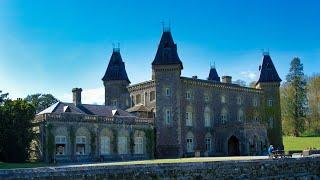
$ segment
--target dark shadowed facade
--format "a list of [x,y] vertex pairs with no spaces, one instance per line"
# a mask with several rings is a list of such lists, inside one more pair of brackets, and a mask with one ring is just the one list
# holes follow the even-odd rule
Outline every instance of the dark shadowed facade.
[[[39,114],[37,118],[40,129],[43,147],[42,151],[48,154],[52,150],[46,145],[48,141],[48,123],[54,126],[50,132],[55,139],[53,149],[56,158],[77,159],[81,158],[91,160],[100,158],[113,160],[132,159],[146,159],[154,156],[158,158],[198,156],[251,155],[260,155],[270,143],[279,148],[283,147],[282,140],[282,133],[279,88],[281,80],[279,77],[269,54],[264,54],[262,64],[259,68],[260,76],[255,88],[245,87],[232,83],[232,77],[224,76],[220,79],[216,68],[211,66],[206,80],[195,77],[182,77],[183,64],[178,55],[177,48],[170,31],[164,30],[155,57],[152,63],[152,80],[131,85],[119,49],[114,49],[105,74],[102,79],[105,89],[105,105],[89,105],[81,104],[81,89],[77,88],[73,90],[74,103],[57,103]],[[84,137],[85,146],[78,146],[78,142],[82,142],[81,137]],[[63,148],[63,154],[58,153]]]

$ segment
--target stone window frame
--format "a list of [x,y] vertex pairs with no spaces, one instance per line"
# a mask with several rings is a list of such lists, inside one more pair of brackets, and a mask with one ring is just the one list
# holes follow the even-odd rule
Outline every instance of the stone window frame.
[[142,98],[141,94],[137,94],[136,96],[135,94],[135,105],[143,103],[142,102]]
[[165,123],[166,125],[170,125],[172,121],[172,112],[170,108],[166,108],[165,111],[165,116],[164,120],[165,118]]
[[111,102],[111,105],[114,106],[118,106],[118,102],[117,99],[113,99]]
[[239,122],[244,122],[245,120],[245,118],[243,110],[240,108],[239,110],[238,108],[237,119]]
[[211,112],[209,107],[206,107],[204,111],[204,127],[211,127]]
[[166,97],[171,97],[172,96],[172,92],[170,87],[166,87],[165,89],[165,93]]
[[193,115],[192,111],[186,111],[185,117],[186,115],[185,119],[186,119],[185,123],[186,121],[186,126],[192,127],[193,125]]
[[273,100],[274,99],[270,98],[268,100],[268,107],[272,107],[273,105]]
[[209,102],[210,100],[210,95],[207,93],[205,93],[204,96],[204,100],[205,102]]
[[[86,145],[87,139],[87,137],[82,135],[78,136],[76,136],[76,154],[79,155],[86,155],[87,151],[86,149],[87,149]],[[78,151],[80,148],[81,150],[83,146],[83,151]]]
[[258,107],[258,99],[259,98],[255,97],[253,99],[253,105],[254,107]]
[[127,154],[128,154],[128,137],[126,136],[118,136],[117,139],[117,146],[118,154],[122,155]]
[[221,103],[224,103],[222,104],[226,103],[227,99],[226,101],[226,97],[223,93],[223,95],[221,95]]
[[220,118],[221,123],[224,124],[228,121],[228,110],[225,108],[224,107],[221,111]]
[[194,137],[193,133],[189,132],[188,131],[186,138],[186,149],[187,153],[191,153],[194,152],[195,143],[194,142]]
[[208,152],[212,152],[212,138],[211,134],[207,134],[205,137],[205,141],[204,139],[205,143],[204,142],[205,145],[205,151]]
[[[101,155],[110,155],[111,153],[111,138],[108,136],[100,136],[100,151]],[[107,142],[102,139],[104,139],[107,140],[108,143],[104,143]]]
[[[66,136],[58,135],[56,136],[55,137],[55,153],[57,156],[64,155],[66,154],[67,138]],[[57,148],[59,148],[62,147],[62,153],[58,153]]]
[[152,102],[156,99],[156,95],[155,91],[150,91],[150,93],[148,94],[150,94],[149,98],[150,102]]
[[243,97],[241,96],[237,96],[237,105],[242,105],[243,103]]
[[144,138],[141,136],[136,136],[138,137],[134,137],[134,154],[144,154]]
[[192,98],[192,92],[189,90],[187,90],[185,94],[185,98],[188,100],[191,100]]
[[268,120],[268,127],[270,128],[274,128],[274,117],[272,116],[270,116]]

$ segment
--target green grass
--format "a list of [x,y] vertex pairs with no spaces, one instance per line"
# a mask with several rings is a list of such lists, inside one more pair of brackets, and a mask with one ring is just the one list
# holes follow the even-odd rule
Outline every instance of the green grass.
[[298,137],[284,136],[283,138],[284,148],[285,146],[285,151],[292,150],[302,150],[307,149],[311,147],[313,148],[320,149],[320,137]]
[[22,168],[28,168],[43,167],[53,165],[46,163],[41,162],[31,163],[6,163],[0,162],[0,169],[7,169]]

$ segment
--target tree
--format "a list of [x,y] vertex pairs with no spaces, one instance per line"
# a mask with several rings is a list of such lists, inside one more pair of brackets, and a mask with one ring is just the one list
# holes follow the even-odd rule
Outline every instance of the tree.
[[0,161],[9,162],[23,162],[28,158],[30,149],[30,144],[34,136],[32,128],[32,121],[35,115],[35,109],[33,105],[21,99],[11,101],[13,100],[6,100],[2,106],[0,106]]
[[58,102],[58,98],[57,100],[53,95],[49,94],[42,94],[39,93],[35,94],[29,95],[24,99],[28,102],[32,104],[33,104],[36,109],[36,113],[38,113],[47,108],[53,104],[57,102]]
[[284,103],[287,114],[289,125],[292,125],[292,135],[297,136],[298,136],[302,133],[304,129],[305,121],[307,106],[307,100],[306,91],[307,93],[306,84],[306,79],[304,75],[303,69],[303,65],[298,57],[296,57],[291,61],[291,65],[289,71],[286,78],[287,82],[287,84],[286,85],[289,91],[286,95],[286,103]]
[[309,78],[307,88],[308,86],[308,90],[307,95],[309,111],[308,111],[306,124],[308,128],[308,131],[314,134],[320,134],[320,75],[314,75]]
[[256,87],[256,81],[253,81],[249,83],[249,87],[254,88]]
[[6,100],[8,99],[8,95],[10,94],[6,93],[2,93],[2,90],[0,90],[0,105]]
[[239,79],[235,81],[232,83],[240,85],[241,86],[246,86],[246,82],[242,80]]

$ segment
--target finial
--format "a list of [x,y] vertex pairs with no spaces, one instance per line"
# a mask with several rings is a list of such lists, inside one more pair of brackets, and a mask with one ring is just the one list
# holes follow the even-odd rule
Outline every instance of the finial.
[[163,32],[170,32],[171,27],[171,23],[169,20],[167,27],[166,24],[164,21],[161,21],[162,26],[163,30]]
[[270,54],[269,51],[269,47],[266,52],[263,48],[262,51],[263,56],[266,56]]
[[113,47],[113,52],[120,52],[120,43],[118,41],[117,46],[117,48],[114,43],[112,43]]

